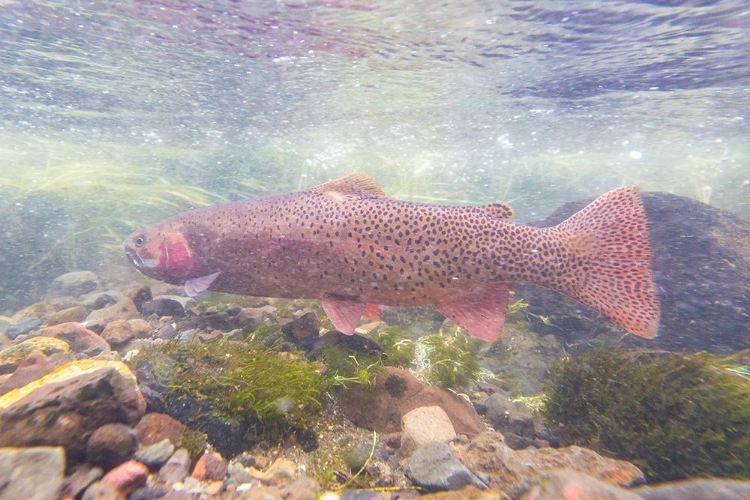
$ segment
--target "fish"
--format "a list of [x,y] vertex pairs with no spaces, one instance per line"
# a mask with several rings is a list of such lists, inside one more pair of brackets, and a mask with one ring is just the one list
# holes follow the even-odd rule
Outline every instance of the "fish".
[[319,299],[334,328],[350,336],[365,313],[376,313],[380,306],[420,306],[433,304],[443,315],[478,338],[491,342],[500,337],[513,283],[528,282],[560,292],[593,309],[628,332],[648,339],[657,336],[661,308],[653,276],[649,223],[637,186],[624,186],[605,193],[557,226],[542,228],[513,222],[513,210],[502,202],[470,207],[418,203],[389,198],[369,175],[359,172],[306,190],[256,199],[241,200],[188,211],[133,232],[123,243],[125,253],[142,274],[167,283],[184,286],[187,295],[194,296],[206,290],[261,297]]

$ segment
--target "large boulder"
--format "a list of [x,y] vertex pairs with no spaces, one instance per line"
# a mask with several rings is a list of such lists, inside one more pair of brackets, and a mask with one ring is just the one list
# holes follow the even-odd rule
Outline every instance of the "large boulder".
[[[626,342],[635,346],[690,351],[707,350],[718,353],[750,348],[750,223],[730,213],[692,199],[661,192],[642,194],[645,209],[651,224],[653,267],[661,304],[661,320],[658,338],[649,340],[630,335]],[[567,336],[570,342],[577,342],[591,336],[591,331],[623,333],[597,313],[560,294],[527,284],[518,284],[514,290],[528,302],[534,327],[545,333]],[[585,206],[590,199],[566,204],[537,225],[546,227],[557,224]],[[533,321],[538,316],[549,317],[549,322]]]

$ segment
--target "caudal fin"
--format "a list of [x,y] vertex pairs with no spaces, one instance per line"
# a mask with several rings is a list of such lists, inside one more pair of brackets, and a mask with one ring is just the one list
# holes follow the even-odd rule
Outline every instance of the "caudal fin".
[[599,312],[610,320],[631,332],[645,338],[654,338],[657,334],[660,315],[660,307],[651,268],[652,255],[648,221],[637,186],[626,186],[606,193],[556,227],[572,255],[570,268],[556,288]]

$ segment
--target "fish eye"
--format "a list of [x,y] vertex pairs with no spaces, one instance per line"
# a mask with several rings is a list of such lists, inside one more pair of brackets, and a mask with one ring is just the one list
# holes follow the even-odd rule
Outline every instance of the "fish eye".
[[145,237],[143,236],[139,236],[134,240],[134,244],[138,247],[142,246],[145,242]]

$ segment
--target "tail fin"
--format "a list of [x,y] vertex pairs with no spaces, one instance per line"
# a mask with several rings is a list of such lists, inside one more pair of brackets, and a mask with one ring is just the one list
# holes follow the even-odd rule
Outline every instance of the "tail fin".
[[651,338],[657,336],[660,314],[660,306],[652,274],[651,263],[652,258],[647,216],[637,187],[627,186],[606,193],[556,227],[572,254],[572,268],[563,281],[555,286],[558,290],[573,297],[629,331],[642,337]]

